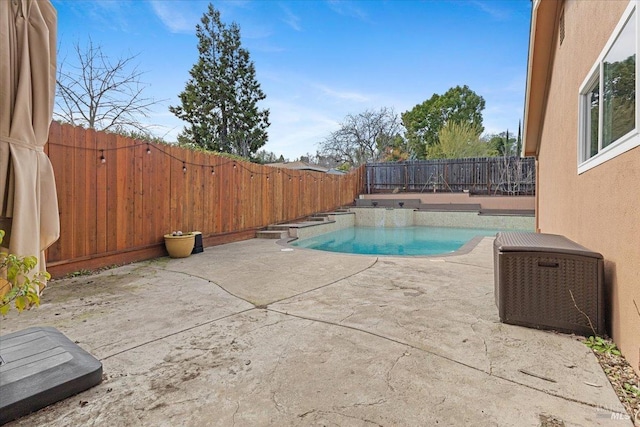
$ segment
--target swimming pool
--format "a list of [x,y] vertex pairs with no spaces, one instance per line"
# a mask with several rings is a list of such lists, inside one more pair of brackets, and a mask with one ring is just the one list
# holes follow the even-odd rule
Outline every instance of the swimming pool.
[[373,255],[427,255],[448,254],[456,251],[476,236],[494,236],[500,230],[439,227],[428,227],[413,226],[409,227],[386,228],[382,227],[352,227],[293,242],[293,246],[334,252]]

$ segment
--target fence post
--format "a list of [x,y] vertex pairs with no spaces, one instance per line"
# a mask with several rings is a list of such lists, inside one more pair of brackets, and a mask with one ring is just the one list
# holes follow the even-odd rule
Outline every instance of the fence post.
[[404,181],[403,190],[404,192],[408,191],[408,167],[405,163],[404,168]]
[[489,161],[487,164],[487,171],[486,182],[487,194],[490,195],[491,193],[491,177],[493,161]]

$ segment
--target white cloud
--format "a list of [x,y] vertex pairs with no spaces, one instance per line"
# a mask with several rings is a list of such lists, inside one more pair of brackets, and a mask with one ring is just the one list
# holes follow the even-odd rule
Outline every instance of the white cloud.
[[69,9],[74,11],[78,18],[84,21],[91,21],[93,25],[97,25],[103,29],[109,29],[115,31],[121,31],[130,33],[135,30],[135,26],[130,17],[130,12],[133,6],[131,2],[127,0],[96,0],[89,2],[73,2],[68,5]]
[[351,2],[344,0],[328,0],[327,3],[331,10],[341,15],[356,18],[362,21],[366,22],[370,22],[370,19],[368,15],[364,10],[357,6],[357,2]]
[[516,102],[491,103],[491,106],[486,108],[483,115],[484,134],[495,134],[509,130],[510,134],[517,134],[518,123],[522,118],[523,105]]
[[330,88],[324,85],[316,84],[314,86],[318,89],[324,94],[336,99],[343,100],[352,101],[360,103],[368,102],[371,98],[367,96],[356,92],[345,91],[341,91]]
[[505,8],[497,7],[501,3],[493,1],[491,2],[476,0],[469,2],[473,5],[482,11],[488,14],[493,18],[497,20],[502,21],[509,19],[511,16],[511,12]]
[[195,32],[195,27],[199,20],[200,14],[194,12],[188,8],[184,8],[185,2],[170,2],[159,0],[148,0],[155,14],[168,29],[173,33],[185,33],[189,34]]
[[271,125],[268,129],[269,141],[264,149],[268,150],[292,160],[307,153],[315,153],[317,149],[317,144],[340,126],[332,111],[325,111],[321,108],[315,107],[310,107],[295,100],[272,99],[266,103],[270,111],[270,119]]
[[300,24],[300,18],[291,11],[288,7],[281,3],[280,7],[284,13],[284,17],[282,19],[286,24],[296,31],[302,31],[302,28]]

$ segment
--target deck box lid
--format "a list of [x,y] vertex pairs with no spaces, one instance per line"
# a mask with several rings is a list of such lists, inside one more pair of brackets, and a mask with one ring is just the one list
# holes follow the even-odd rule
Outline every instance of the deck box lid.
[[540,233],[520,232],[498,232],[494,245],[501,252],[545,252],[577,255],[599,259],[604,258],[601,254],[590,250],[560,235]]

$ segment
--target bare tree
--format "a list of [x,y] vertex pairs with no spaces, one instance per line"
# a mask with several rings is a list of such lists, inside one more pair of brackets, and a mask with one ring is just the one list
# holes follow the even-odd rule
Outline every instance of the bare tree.
[[71,124],[98,130],[111,130],[120,131],[131,129],[146,131],[148,127],[140,122],[140,117],[148,117],[150,107],[158,102],[143,96],[143,91],[146,86],[139,80],[143,73],[132,63],[136,56],[122,57],[114,61],[104,55],[100,46],[95,46],[90,39],[87,45],[84,49],[78,43],[74,44],[77,64],[71,65],[61,60],[58,70],[55,118]]
[[355,166],[371,161],[378,160],[387,147],[393,146],[403,129],[399,118],[393,109],[384,107],[379,110],[368,110],[356,115],[349,114],[341,124],[340,128],[319,144],[321,154],[332,158],[339,162],[345,162]]

